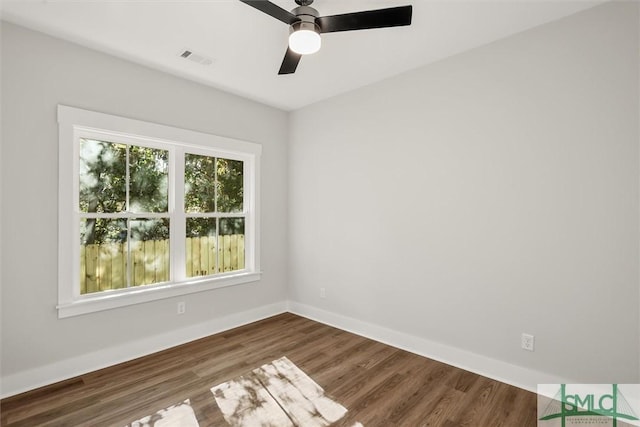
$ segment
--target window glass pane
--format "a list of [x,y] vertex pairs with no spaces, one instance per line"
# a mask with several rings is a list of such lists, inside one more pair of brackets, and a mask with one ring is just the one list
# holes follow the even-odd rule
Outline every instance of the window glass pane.
[[244,218],[222,218],[219,220],[218,251],[218,263],[220,272],[224,272],[245,269],[245,255],[244,244],[245,240],[244,231]]
[[79,177],[80,191],[79,197],[80,212],[103,212],[107,213],[120,212],[126,210],[126,146],[122,144],[115,144],[103,141],[80,139]]
[[127,259],[127,227],[125,219],[81,219],[80,224],[80,294],[85,294],[127,287],[127,275],[126,271]]
[[129,160],[130,164],[130,210],[133,212],[167,212],[168,206],[168,150],[163,150],[137,146],[130,146]]
[[217,208],[218,212],[243,212],[243,162],[241,161],[217,158]]
[[186,223],[186,273],[187,277],[205,276],[218,273],[217,272],[216,218],[187,218]]
[[208,212],[215,212],[215,185],[216,163],[214,157],[191,154],[186,153],[185,156],[185,212],[197,212],[201,213]]
[[131,243],[130,245],[132,269],[131,274],[131,286],[143,285],[169,281],[169,219],[163,218],[157,219],[153,219],[134,219],[130,221],[131,233]]

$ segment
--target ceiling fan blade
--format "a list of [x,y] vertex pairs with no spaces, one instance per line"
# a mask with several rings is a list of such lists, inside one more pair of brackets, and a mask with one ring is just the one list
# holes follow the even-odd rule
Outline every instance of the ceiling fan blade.
[[302,56],[302,55],[297,53],[293,51],[288,47],[279,71],[278,73],[279,75],[288,74],[294,74]]
[[301,19],[284,9],[269,1],[265,0],[240,0],[240,1],[261,11],[289,25],[299,21]]
[[320,28],[321,33],[380,28],[410,25],[412,16],[412,5],[374,10],[321,17],[316,18],[315,22]]

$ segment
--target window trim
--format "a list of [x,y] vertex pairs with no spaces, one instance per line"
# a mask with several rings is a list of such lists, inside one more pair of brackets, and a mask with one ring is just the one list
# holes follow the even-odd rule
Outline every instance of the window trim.
[[[200,132],[61,105],[58,105],[59,142],[58,253],[58,317],[63,318],[226,287],[260,280],[260,165],[262,146],[258,144]],[[79,137],[86,131],[122,138],[123,142],[137,144],[171,144],[193,153],[214,152],[221,157],[226,156],[244,161],[244,202],[246,206],[245,233],[245,270],[189,279],[183,281],[82,295],[75,288],[77,268],[79,261],[79,206],[74,205],[79,188],[78,175]],[[170,172],[170,177],[183,171],[184,166],[177,161],[175,170]],[[184,228],[172,225],[171,238],[175,242],[178,237],[175,233]],[[177,205],[184,197],[177,194],[168,201]],[[176,268],[173,254],[170,260],[172,268]]]

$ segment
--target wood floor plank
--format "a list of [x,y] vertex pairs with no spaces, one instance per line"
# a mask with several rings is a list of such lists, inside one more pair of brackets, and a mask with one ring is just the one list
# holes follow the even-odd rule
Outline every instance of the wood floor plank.
[[391,409],[386,417],[390,424],[399,425],[417,425],[421,420],[444,404],[451,407],[451,401],[447,400],[443,401],[443,396],[448,396],[447,392],[449,388],[444,381],[455,373],[455,369],[449,366],[442,364],[427,364],[427,368],[418,379],[418,386],[406,391],[403,390],[404,397]]
[[461,427],[466,427],[477,426],[480,418],[485,414],[492,410],[491,402],[495,395],[498,387],[500,383],[481,376],[469,390],[461,403],[460,410],[456,413],[454,418]]
[[348,413],[332,427],[352,427],[359,422],[366,427],[421,426],[452,427],[468,426],[473,427],[534,427],[536,423],[536,396],[532,393],[335,328],[289,313],[285,313],[179,346],[2,400],[0,404],[1,425],[7,427],[32,426],[126,426],[137,420],[160,413],[167,408],[187,401],[200,427],[223,427],[227,425],[211,391],[212,387],[245,374],[260,366],[285,356],[324,389],[327,396],[347,408]]

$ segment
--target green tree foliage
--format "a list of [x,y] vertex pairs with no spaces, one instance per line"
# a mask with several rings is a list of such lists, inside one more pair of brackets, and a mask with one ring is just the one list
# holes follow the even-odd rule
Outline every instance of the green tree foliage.
[[215,205],[215,190],[216,168],[216,158],[212,157],[192,154],[185,154],[185,211],[189,213],[205,213],[216,212]]
[[[130,211],[138,214],[167,212],[168,202],[168,151],[138,146],[129,146],[102,141],[83,139],[80,145],[80,162],[79,167],[80,175],[80,211],[88,213],[116,213],[126,211],[128,202]],[[81,240],[83,244],[99,244],[109,242],[125,242],[127,237],[127,223],[124,219],[88,218],[81,223]],[[168,238],[168,222],[160,219],[141,219],[131,223],[132,237],[137,240],[160,240]],[[127,195],[127,172],[129,175],[129,190]],[[127,158],[129,165],[127,171]]]
[[168,151],[135,146],[130,146],[129,150],[130,176],[129,190],[130,208],[131,212],[150,212],[159,213],[168,211]]
[[[185,211],[189,213],[238,212],[243,211],[243,162],[234,160],[191,154],[185,154]],[[193,237],[202,236],[214,236],[216,232],[216,220],[211,218],[187,218],[187,236]],[[230,219],[220,220],[218,234],[237,234],[244,233],[244,224],[242,218],[235,218],[236,226],[226,225],[235,223]]]
[[121,144],[115,144],[99,141],[82,139],[80,146],[80,163],[79,167],[80,177],[80,212],[87,212],[112,213],[124,211],[126,207],[126,146]]
[[216,171],[217,173],[216,190],[217,210],[220,212],[242,212],[243,208],[243,162],[218,158]]
[[[80,146],[80,211],[87,213],[117,213],[127,211],[142,214],[128,225],[134,240],[163,240],[169,237],[169,220],[144,218],[144,213],[160,213],[168,211],[168,151],[164,150],[86,139],[82,139]],[[243,212],[243,162],[234,160],[191,154],[185,154],[185,209],[186,213]],[[82,244],[99,244],[109,242],[124,242],[127,238],[127,221],[123,219],[87,218],[81,222],[81,234]],[[216,235],[216,223],[219,227],[218,234],[237,234],[245,232],[243,218],[230,218],[222,220],[218,223],[213,218],[188,218],[187,223],[187,236]],[[129,185],[127,190],[127,172]]]
[[243,208],[243,162],[234,160],[191,154],[185,154],[185,212],[196,213],[229,212],[241,212]]

